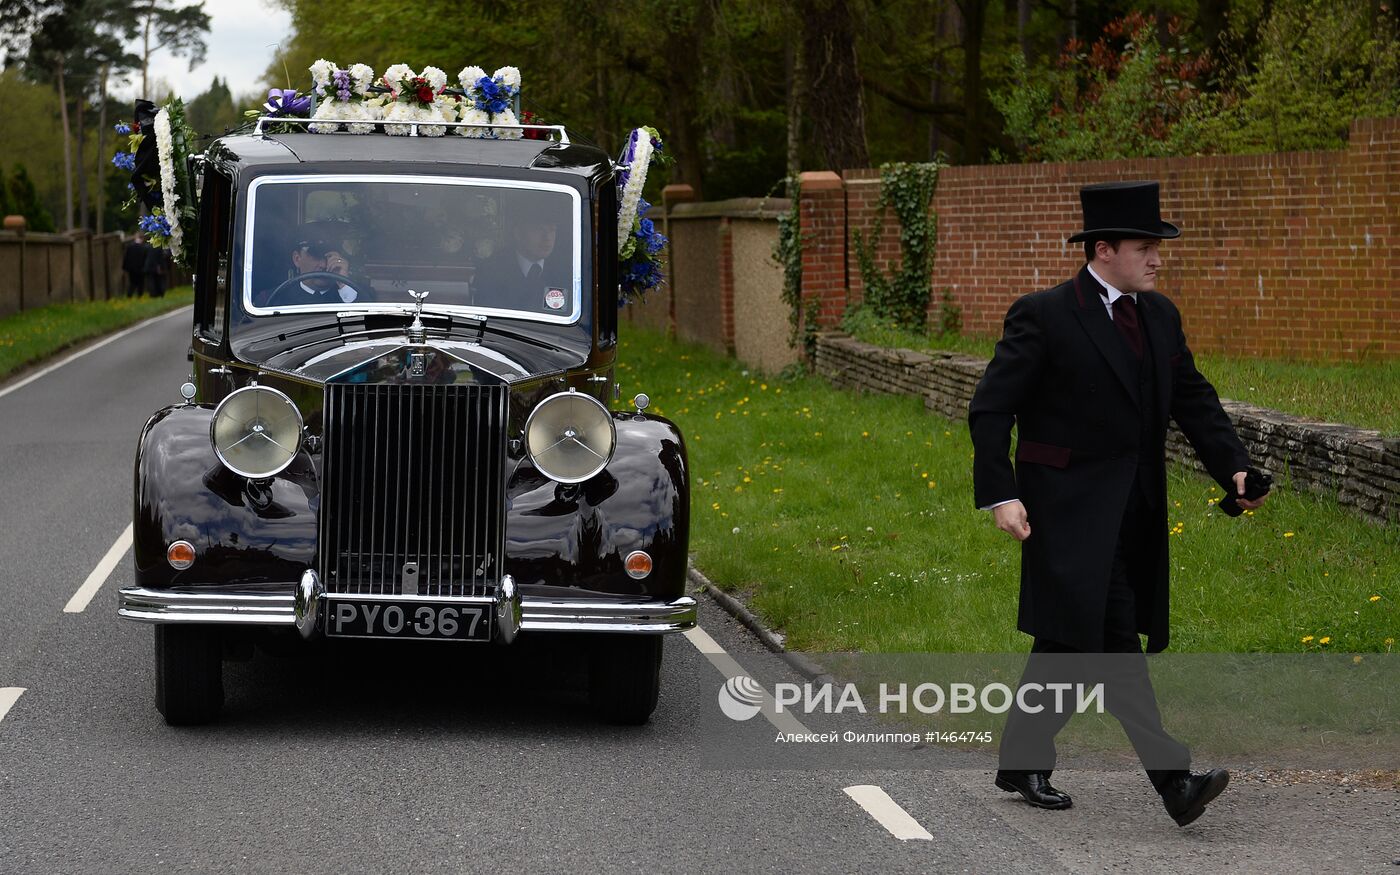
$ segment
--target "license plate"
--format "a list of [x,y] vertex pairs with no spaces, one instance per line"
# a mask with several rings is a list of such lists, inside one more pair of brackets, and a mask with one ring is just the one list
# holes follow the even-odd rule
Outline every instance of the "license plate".
[[348,637],[401,638],[424,640],[485,641],[490,639],[490,606],[483,604],[453,604],[372,600],[361,601],[337,599],[327,602],[326,635]]

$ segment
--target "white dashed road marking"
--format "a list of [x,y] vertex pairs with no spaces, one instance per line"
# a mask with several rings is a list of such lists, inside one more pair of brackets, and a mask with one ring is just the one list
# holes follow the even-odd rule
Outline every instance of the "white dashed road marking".
[[0,720],[3,720],[10,709],[18,700],[22,694],[26,691],[26,688],[12,687],[0,687]]
[[189,314],[191,307],[182,307],[170,312],[145,320],[109,336],[29,375],[10,385],[0,389],[0,397],[17,390],[67,364],[146,326],[181,313]]
[[933,836],[887,794],[882,788],[872,785],[856,785],[844,789],[845,793],[858,804],[893,836],[901,841],[918,840],[932,841]]
[[[748,676],[748,672],[709,635],[704,629],[697,625],[682,634],[697,648],[726,679],[741,676]],[[772,695],[765,688],[760,712],[782,733],[791,734],[810,735],[810,731],[789,711],[778,711]]]
[[131,547],[133,540],[133,524],[129,524],[64,607],[65,613],[78,613],[84,610],[109,576],[117,564]]

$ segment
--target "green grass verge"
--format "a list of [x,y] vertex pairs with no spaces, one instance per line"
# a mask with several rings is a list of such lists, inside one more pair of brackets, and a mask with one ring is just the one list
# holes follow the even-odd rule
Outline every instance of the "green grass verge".
[[[763,376],[730,359],[626,325],[617,370],[626,397],[643,390],[653,397],[652,411],[675,420],[686,435],[692,470],[692,549],[698,566],[719,586],[745,592],[766,620],[784,630],[795,648],[816,651],[1006,651],[1026,649],[1027,638],[1014,630],[1020,556],[1015,544],[972,505],[970,438],[965,424],[927,415],[918,398],[858,395],[832,389],[823,379]],[[1182,466],[1169,468],[1174,650],[1208,652],[1386,651],[1400,638],[1400,530],[1364,522],[1326,498],[1281,490],[1256,514],[1230,520],[1212,506],[1221,493],[1211,482]]]
[[[1400,435],[1400,361],[1312,362],[1233,357],[1205,352],[1196,356],[1198,366],[1223,397],[1310,418],[1378,429],[1388,435]],[[947,350],[990,359],[997,338],[991,337],[921,334],[886,325],[859,313],[847,322],[846,329],[860,340],[880,346],[921,350]]]
[[176,287],[160,298],[141,296],[130,298],[123,297],[106,300],[56,304],[22,312],[0,319],[0,379],[82,341],[96,337],[192,302],[192,287]]

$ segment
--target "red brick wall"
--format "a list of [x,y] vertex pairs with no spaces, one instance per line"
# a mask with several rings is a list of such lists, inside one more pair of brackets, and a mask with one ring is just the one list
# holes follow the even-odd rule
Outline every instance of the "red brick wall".
[[[1083,263],[1082,248],[1064,241],[1082,226],[1077,190],[1090,182],[1154,178],[1162,183],[1162,217],[1182,227],[1182,237],[1163,245],[1164,267],[1157,286],[1178,304],[1194,349],[1276,357],[1400,357],[1400,118],[1356,121],[1344,150],[1238,156],[955,167],[943,170],[935,198],[939,232],[931,304],[946,286],[962,308],[965,333],[999,334],[1005,310],[1016,296],[1066,280]],[[863,291],[852,232],[872,228],[879,191],[877,170],[845,172],[846,239],[818,239],[819,251],[808,254],[812,239],[804,239],[804,297],[821,299],[820,324],[838,322],[845,302],[832,298],[830,273],[844,244],[851,302],[860,301]],[[803,231],[823,235],[833,225],[831,190],[808,193],[803,189]],[[885,270],[899,259],[896,221],[890,214],[877,260]]]
[[848,270],[846,254],[846,205],[844,185],[838,175],[829,171],[803,172],[800,177],[800,227],[802,238],[802,293],[804,318],[815,321],[818,327],[828,328],[838,325],[846,307]]

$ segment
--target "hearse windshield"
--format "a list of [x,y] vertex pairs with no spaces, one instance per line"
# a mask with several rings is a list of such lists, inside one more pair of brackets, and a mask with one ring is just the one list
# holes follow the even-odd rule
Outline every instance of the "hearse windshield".
[[412,176],[345,176],[259,177],[249,187],[242,300],[247,314],[259,316],[283,312],[400,309],[415,302],[408,292],[428,292],[425,307],[459,307],[482,313],[570,324],[578,319],[581,294],[580,196],[568,186],[495,180]]

